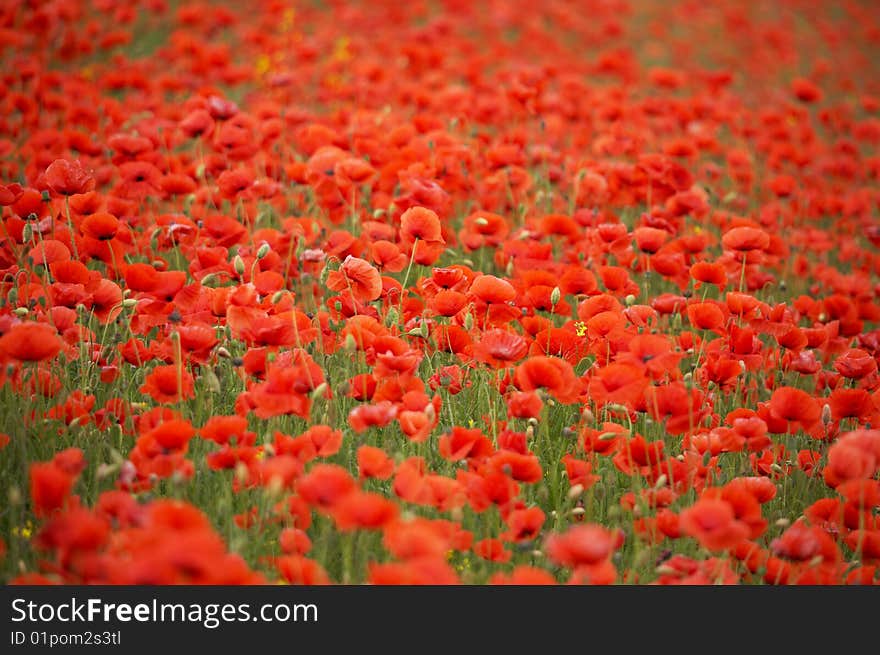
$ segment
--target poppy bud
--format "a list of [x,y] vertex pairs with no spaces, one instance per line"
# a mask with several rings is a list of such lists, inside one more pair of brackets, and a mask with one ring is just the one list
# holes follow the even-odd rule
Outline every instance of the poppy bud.
[[551,304],[554,306],[558,304],[561,298],[561,291],[559,287],[555,286],[552,290],[550,298]]
[[202,376],[209,390],[214,393],[221,393],[221,385],[219,379],[214,371],[209,367],[205,367]]
[[575,484],[569,489],[568,494],[568,499],[574,499],[581,495],[584,491],[584,486],[581,484]]
[[13,313],[20,317],[26,316],[29,312],[28,308],[24,307],[19,307],[15,309]]
[[41,196],[42,201],[47,203],[51,201],[51,196],[48,190],[43,190]]
[[281,289],[273,294],[271,298],[271,304],[276,304],[281,301],[281,299],[285,297],[287,290]]
[[210,286],[214,284],[218,281],[218,277],[215,273],[211,273],[204,276],[200,281],[202,286]]
[[582,507],[576,507],[571,510],[571,515],[576,517],[577,516],[581,516],[585,514],[586,510]]
[[385,325],[389,327],[397,324],[399,320],[399,314],[396,308],[392,307],[388,310],[385,319]]
[[661,474],[658,478],[654,486],[654,489],[657,490],[665,486],[668,480],[668,476],[665,474]]
[[32,237],[32,229],[30,223],[26,223],[22,230],[22,239],[24,243],[30,241]]
[[350,333],[346,335],[346,336],[342,345],[343,349],[347,352],[353,352],[357,347],[357,343],[355,337]]
[[324,396],[329,388],[327,382],[323,382],[315,388],[311,393],[312,400],[315,400]]
[[237,254],[233,260],[233,267],[236,273],[241,277],[245,272],[245,264],[241,256]]
[[96,472],[96,478],[100,480],[104,479],[115,473],[118,469],[120,467],[116,464],[103,463],[98,465]]
[[832,422],[832,411],[830,405],[826,403],[823,407],[821,417],[822,423],[827,426]]
[[635,303],[636,299],[635,295],[631,294],[629,294],[624,298],[626,306],[631,306]]
[[8,500],[10,506],[15,506],[21,503],[22,499],[22,495],[20,490],[18,486],[13,485],[8,492]]
[[261,260],[266,257],[269,253],[271,249],[270,245],[267,243],[263,243],[259,248],[256,254],[256,259]]
[[231,357],[231,353],[225,347],[221,346],[216,349],[216,355],[220,358],[226,359]]
[[279,475],[275,475],[271,477],[271,478],[266,488],[267,494],[272,497],[278,497],[282,492],[284,487],[284,483],[283,478]]
[[464,320],[464,325],[465,329],[469,331],[473,329],[474,325],[474,319],[472,313],[466,313]]

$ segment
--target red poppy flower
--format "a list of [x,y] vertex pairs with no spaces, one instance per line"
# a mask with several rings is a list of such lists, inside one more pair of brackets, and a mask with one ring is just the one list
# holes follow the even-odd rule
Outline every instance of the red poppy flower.
[[474,344],[472,353],[477,360],[498,369],[508,367],[526,356],[529,348],[528,340],[517,334],[499,329],[491,329],[484,332],[481,339]]
[[770,244],[770,237],[768,233],[762,229],[754,227],[743,226],[733,228],[724,233],[722,239],[722,243],[726,249],[740,252],[759,251],[766,250]]
[[476,460],[491,456],[494,451],[493,443],[478,429],[467,429],[455,426],[450,433],[440,438],[438,445],[439,454],[446,459],[453,461],[468,459]]
[[835,360],[834,367],[840,374],[847,378],[854,379],[861,379],[873,373],[877,372],[878,367],[875,358],[869,353],[860,349],[848,349]]
[[581,385],[571,365],[564,360],[552,357],[532,356],[516,368],[515,381],[518,387],[524,391],[532,391],[544,388],[557,400],[562,403],[574,403],[581,393]]
[[21,361],[42,361],[54,358],[64,345],[53,326],[44,323],[26,322],[13,325],[0,339],[0,356]]
[[798,426],[807,430],[819,420],[821,412],[817,400],[804,391],[791,387],[780,387],[773,392],[769,404],[769,412],[771,417],[784,422],[784,430],[790,431]]
[[394,469],[394,462],[383,449],[366,445],[358,447],[357,454],[357,460],[359,472],[362,479],[369,478],[375,478],[385,480],[392,476]]
[[79,160],[73,161],[58,159],[50,164],[45,172],[45,180],[50,190],[59,195],[67,196],[84,193],[94,188],[95,180],[92,175]]
[[82,222],[80,227],[84,235],[102,241],[113,239],[116,235],[119,228],[119,220],[111,214],[106,212],[99,212],[87,216]]
[[518,542],[530,541],[536,538],[540,532],[545,520],[545,513],[538,507],[513,510],[507,517],[505,521],[509,529],[501,535],[501,538],[507,541]]
[[497,304],[506,303],[513,300],[516,296],[516,292],[513,286],[507,281],[491,275],[481,275],[474,280],[469,289],[469,293],[481,301],[490,304]]
[[682,511],[680,515],[680,525],[682,533],[694,537],[706,548],[711,551],[720,551],[732,548],[749,536],[749,528],[743,523],[736,520],[734,510],[730,504],[720,499],[702,498],[690,507]]
[[141,393],[147,394],[157,402],[164,403],[175,403],[187,399],[195,398],[194,383],[194,378],[188,371],[176,365],[164,365],[155,367],[146,377],[144,383],[140,388]]
[[339,270],[329,272],[326,284],[329,289],[348,295],[359,301],[364,302],[375,300],[382,294],[382,282],[380,272],[363,259],[348,255]]
[[619,531],[612,531],[598,525],[589,524],[570,527],[564,534],[554,534],[548,537],[545,544],[545,549],[549,558],[559,565],[573,568],[584,565],[594,565],[610,558],[614,551],[623,544],[623,533]]
[[409,245],[417,240],[430,242],[445,243],[441,231],[440,219],[435,212],[424,207],[411,207],[402,214],[401,219],[400,237],[403,244]]

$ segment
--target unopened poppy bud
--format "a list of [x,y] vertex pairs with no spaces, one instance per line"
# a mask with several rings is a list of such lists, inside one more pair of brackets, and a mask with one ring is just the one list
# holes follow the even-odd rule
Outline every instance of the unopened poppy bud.
[[278,496],[282,493],[284,486],[283,478],[279,475],[275,475],[270,479],[269,483],[266,488],[268,495],[274,497]]
[[25,243],[31,240],[33,233],[30,223],[26,223],[22,230],[22,239]]
[[823,424],[827,426],[832,422],[832,412],[831,408],[829,404],[825,404],[823,407],[821,417]]
[[529,417],[527,423],[528,421],[528,425],[533,427],[538,425],[538,419],[534,417]]
[[472,313],[466,313],[464,320],[464,325],[465,329],[469,331],[473,329],[474,325],[474,319]]
[[507,263],[506,267],[505,268],[505,272],[508,277],[512,277],[514,273],[514,262],[513,258],[510,258]]
[[571,510],[571,515],[576,517],[579,516],[583,516],[586,512],[586,510],[582,507],[576,507]]
[[134,298],[127,298],[122,301],[122,306],[127,309],[133,308],[138,304],[138,300]]
[[481,216],[476,218],[474,222],[477,226],[484,227],[489,225],[489,221],[485,218]]
[[271,300],[271,304],[276,304],[282,300],[288,292],[283,289],[278,291],[273,294]]
[[202,286],[210,286],[216,283],[218,279],[218,275],[211,273],[204,276],[200,281]]
[[44,202],[48,202],[52,199],[48,190],[43,190],[41,196],[42,201]]
[[244,275],[246,269],[244,261],[238,253],[233,260],[233,268],[236,273],[240,276]]
[[391,307],[388,311],[385,318],[385,325],[389,327],[397,324],[399,320],[399,313],[395,307]]
[[342,303],[340,300],[336,300],[333,305],[336,312],[341,312],[343,307]]
[[527,439],[532,439],[534,436],[534,425],[530,425],[526,428],[525,432]]
[[219,379],[214,371],[209,367],[205,367],[202,375],[209,390],[215,393],[221,393],[221,385]]
[[789,526],[791,522],[789,519],[783,517],[783,518],[778,519],[775,523],[776,526],[781,528],[785,528]]
[[324,396],[328,389],[328,384],[325,382],[323,382],[315,388],[311,393],[312,400],[315,400]]
[[98,465],[96,472],[96,478],[100,480],[104,479],[115,473],[118,468],[118,465],[103,463]]
[[604,432],[597,437],[597,441],[609,441],[614,439],[619,436],[617,432]]
[[257,251],[256,256],[257,260],[261,260],[266,257],[269,253],[271,249],[270,245],[264,242]]
[[13,485],[8,492],[8,501],[11,506],[16,506],[22,502],[22,495],[20,490],[18,486]]
[[373,218],[379,218],[385,214],[385,210],[381,208],[378,208],[373,211]]
[[560,302],[561,298],[561,291],[559,287],[555,286],[552,291],[550,297],[551,304],[555,306]]
[[633,568],[641,568],[645,566],[650,560],[652,556],[650,550],[640,550],[637,554],[633,560]]
[[584,486],[581,484],[575,484],[569,489],[568,494],[568,499],[574,499],[580,496],[584,491]]
[[357,347],[357,343],[355,337],[350,333],[348,333],[345,338],[342,346],[345,351],[349,352],[353,352]]
[[665,474],[661,474],[658,478],[654,485],[654,490],[658,490],[665,486],[668,480],[668,476]]
[[26,316],[29,312],[28,308],[24,307],[19,307],[14,310],[14,314],[20,317]]
[[781,475],[784,471],[782,467],[778,464],[776,463],[772,463],[769,468],[773,471]]
[[226,359],[231,358],[231,354],[228,349],[220,345],[216,350],[216,355],[220,358]]
[[631,294],[629,294],[624,298],[626,306],[631,306],[635,303],[636,299],[635,295]]

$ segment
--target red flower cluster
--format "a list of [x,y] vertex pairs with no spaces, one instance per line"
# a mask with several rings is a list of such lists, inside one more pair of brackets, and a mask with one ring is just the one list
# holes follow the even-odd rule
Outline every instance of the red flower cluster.
[[723,8],[699,8],[692,2],[526,3],[331,2],[292,8],[276,0],[206,10],[203,3],[130,2],[8,3],[0,9],[4,93],[0,123],[0,470],[12,487],[0,548],[4,581],[75,583],[451,583],[870,584],[880,582],[880,191],[880,97],[875,6],[793,0],[769,14],[754,0]]

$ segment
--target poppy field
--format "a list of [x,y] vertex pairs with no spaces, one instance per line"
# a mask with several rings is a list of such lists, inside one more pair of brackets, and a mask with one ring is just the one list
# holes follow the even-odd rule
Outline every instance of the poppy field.
[[252,0],[246,3],[160,0],[14,0],[0,4],[0,578],[3,584],[879,584],[880,565],[880,5],[874,2],[638,0],[463,1]]

